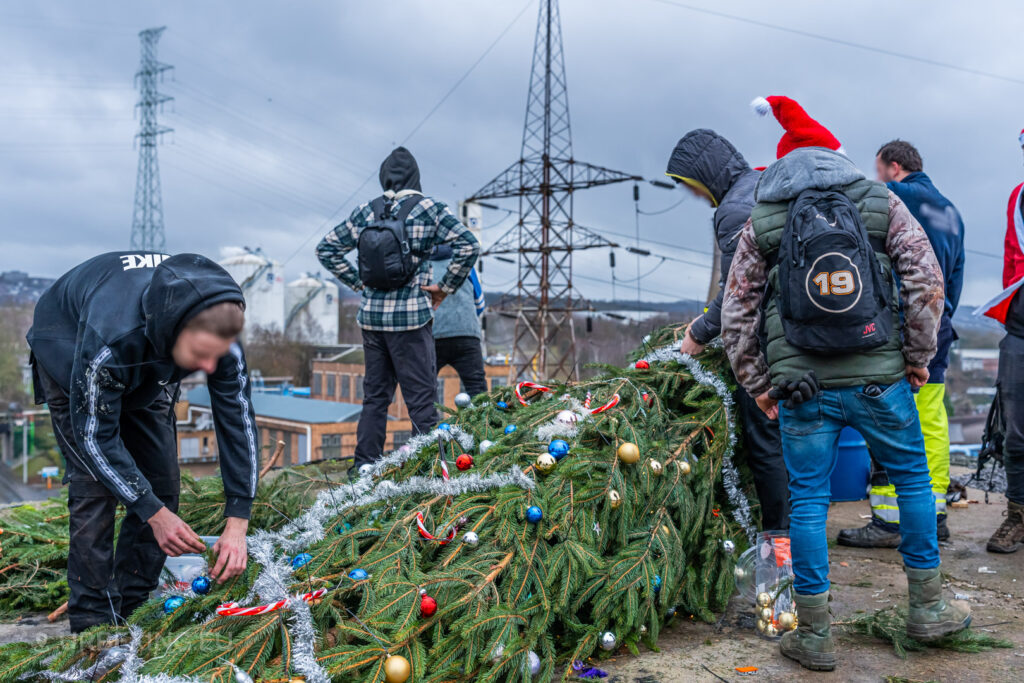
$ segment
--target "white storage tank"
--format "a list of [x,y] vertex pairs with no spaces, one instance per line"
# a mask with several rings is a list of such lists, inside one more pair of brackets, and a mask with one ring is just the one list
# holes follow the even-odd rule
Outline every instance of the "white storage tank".
[[240,286],[246,299],[246,335],[257,327],[270,330],[284,331],[285,327],[285,288],[282,268],[280,263],[267,257],[260,248],[252,249],[245,247],[229,247],[221,249],[220,265],[225,268]]
[[338,344],[338,286],[332,282],[325,280],[319,275],[307,274],[287,284],[285,293],[286,331],[289,338],[312,344]]

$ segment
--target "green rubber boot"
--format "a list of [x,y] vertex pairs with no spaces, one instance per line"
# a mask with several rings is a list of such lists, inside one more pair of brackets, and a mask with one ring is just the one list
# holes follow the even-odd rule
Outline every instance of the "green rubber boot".
[[814,595],[795,595],[798,621],[797,629],[783,634],[780,644],[780,650],[783,655],[798,662],[805,668],[817,671],[833,671],[836,663],[834,643],[831,634],[831,616],[829,610],[829,592]]
[[942,597],[942,580],[939,568],[927,569],[918,569],[905,567],[909,589],[909,606],[907,620],[907,635],[916,640],[923,642],[935,641],[964,629],[971,623],[971,611],[969,605],[960,600],[947,600]]

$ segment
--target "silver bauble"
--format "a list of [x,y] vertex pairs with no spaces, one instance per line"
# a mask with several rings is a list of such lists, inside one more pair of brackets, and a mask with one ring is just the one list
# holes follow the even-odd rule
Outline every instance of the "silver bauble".
[[727,539],[722,542],[722,548],[726,553],[731,554],[735,551],[735,543],[731,540]]
[[462,542],[466,545],[472,547],[476,547],[479,542],[479,538],[477,532],[469,531],[464,534],[462,538]]
[[502,643],[498,643],[494,648],[492,652],[491,661],[494,663],[498,663],[502,660],[504,652],[504,646]]
[[562,425],[571,426],[575,425],[579,421],[579,416],[574,412],[570,410],[561,410],[556,417],[556,421]]
[[358,471],[359,477],[367,477],[374,467],[370,464],[364,464],[359,467]]
[[493,442],[489,440],[482,440],[479,445],[479,454],[483,454],[487,452],[493,444]]
[[528,651],[528,665],[531,675],[535,676],[540,672],[541,664],[539,656],[533,651]]
[[600,639],[600,645],[602,649],[610,651],[616,647],[617,643],[617,639],[614,633],[607,631],[602,633]]
[[456,407],[460,409],[465,408],[471,405],[472,400],[469,394],[464,392],[460,392],[455,396],[454,401]]

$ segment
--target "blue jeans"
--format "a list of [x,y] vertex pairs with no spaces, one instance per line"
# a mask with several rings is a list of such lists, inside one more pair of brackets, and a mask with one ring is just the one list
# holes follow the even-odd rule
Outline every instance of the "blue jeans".
[[791,513],[790,533],[795,589],[798,594],[809,595],[821,593],[829,589],[826,522],[830,501],[830,477],[836,463],[838,436],[844,426],[852,426],[864,437],[874,457],[885,469],[897,492],[902,540],[899,549],[907,566],[915,568],[934,568],[940,565],[937,537],[935,506],[919,420],[909,383],[902,380],[894,384],[880,387],[884,392],[876,398],[863,394],[863,386],[820,390],[815,397],[791,410],[780,406],[780,420],[783,454],[789,474]]

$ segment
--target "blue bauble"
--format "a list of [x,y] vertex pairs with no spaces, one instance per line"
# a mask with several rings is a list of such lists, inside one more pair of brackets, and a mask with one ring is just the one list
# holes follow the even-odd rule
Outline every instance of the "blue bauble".
[[342,525],[337,527],[337,533],[342,534],[348,531],[352,528],[350,523],[346,522]]
[[443,422],[438,425],[438,429],[442,431],[450,431],[451,427],[449,423]]
[[526,515],[527,521],[533,524],[537,524],[541,521],[543,517],[543,513],[540,507],[536,506],[531,506],[526,510]]
[[517,427],[513,424],[509,424],[511,425],[506,426],[504,430],[505,435],[506,434],[510,434],[516,431]]
[[368,574],[365,570],[360,568],[352,569],[348,574],[349,578],[355,581],[362,581],[368,579]]
[[503,411],[507,409],[508,405],[506,402],[502,401],[497,401],[496,405],[499,410],[503,410]]
[[659,593],[661,589],[662,581],[660,575],[655,575],[653,584],[654,586],[654,590],[655,594]]
[[291,563],[292,568],[296,569],[300,568],[305,565],[312,560],[312,555],[308,553],[301,553],[292,558]]
[[180,596],[171,596],[165,600],[163,608],[166,614],[172,614],[185,603],[185,599]]
[[570,446],[567,441],[560,439],[554,439],[549,444],[548,449],[548,453],[553,456],[557,460],[559,460],[568,454],[570,450]]
[[211,587],[211,582],[209,578],[205,576],[198,576],[192,580],[191,585],[193,592],[202,595],[208,593]]

